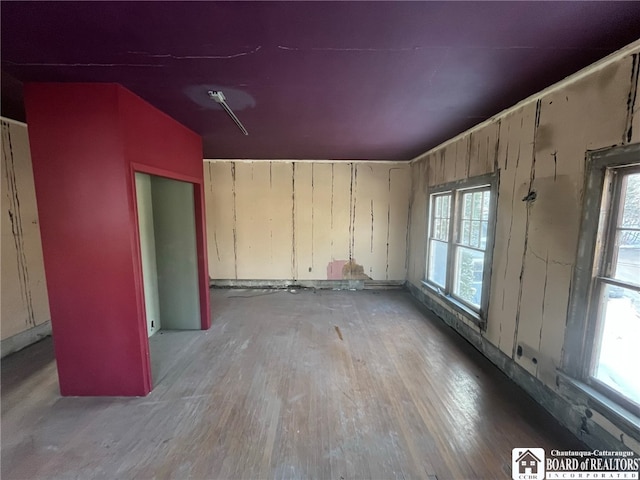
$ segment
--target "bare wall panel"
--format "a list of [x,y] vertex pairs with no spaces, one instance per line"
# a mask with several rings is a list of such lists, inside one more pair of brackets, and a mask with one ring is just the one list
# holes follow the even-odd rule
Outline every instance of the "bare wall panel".
[[[556,369],[561,368],[567,309],[575,263],[582,208],[586,153],[591,150],[640,141],[637,102],[633,105],[638,86],[637,72],[640,47],[636,44],[604,63],[592,67],[427,153],[412,162],[412,185],[410,203],[410,237],[408,281],[420,291],[427,292],[421,284],[425,274],[426,222],[428,203],[428,187],[493,171],[499,172],[497,219],[487,327],[484,332],[449,307],[445,306],[472,331],[476,332],[552,391],[559,392]],[[639,450],[638,444],[601,415],[592,419],[616,438],[623,438],[628,447]],[[536,192],[535,200],[525,199],[530,192]],[[517,355],[517,346],[522,347],[523,355]]]
[[209,232],[210,270],[212,279],[279,280],[321,280],[360,279],[404,281],[406,273],[406,252],[410,171],[407,163],[366,162],[213,160],[205,162],[205,173]]
[[[42,255],[42,250],[30,151],[26,125],[1,119],[2,135],[1,139],[2,161],[1,165],[2,219],[1,287],[2,297],[0,317],[0,331],[3,342],[2,347],[3,356],[18,348],[25,346],[40,335],[50,333],[50,327],[42,329],[35,328],[49,325],[50,316]],[[39,333],[33,336],[28,335],[30,331]]]

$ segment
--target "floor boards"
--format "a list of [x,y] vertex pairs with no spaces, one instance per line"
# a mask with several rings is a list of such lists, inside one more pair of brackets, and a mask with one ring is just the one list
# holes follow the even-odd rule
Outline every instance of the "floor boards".
[[152,338],[151,351],[155,389],[146,398],[60,398],[50,338],[2,360],[2,479],[75,478],[122,478],[337,479],[365,478],[488,479],[509,478],[512,447],[581,448],[584,446],[467,343],[437,320],[428,318],[405,291],[306,291],[212,290],[213,327],[207,332],[165,332]]

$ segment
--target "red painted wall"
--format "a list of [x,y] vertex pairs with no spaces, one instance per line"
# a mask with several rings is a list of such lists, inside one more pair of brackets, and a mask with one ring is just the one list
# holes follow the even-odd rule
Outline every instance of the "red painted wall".
[[[209,283],[205,218],[205,210],[202,150],[202,138],[126,89],[119,87],[118,95],[126,157],[132,166],[132,171],[129,181],[129,195],[135,195],[135,182],[134,171],[140,171],[194,183],[194,195],[200,295],[201,323],[203,329],[207,329],[211,326],[209,291]],[[131,196],[133,212],[137,217],[135,197]],[[143,288],[141,284],[139,300],[144,308]],[[136,265],[141,266],[139,248],[135,253],[137,257]],[[136,245],[139,245],[137,225],[135,229]]]
[[[151,390],[151,377],[145,319],[135,196],[134,169],[158,171],[149,172],[195,182],[197,206],[203,180],[201,141],[199,137],[120,86],[113,84],[26,84],[25,101],[31,149],[56,356],[61,391],[62,395],[145,395]],[[198,242],[200,269],[202,327],[210,326],[208,290],[204,296],[202,286],[208,283],[204,229],[200,224]],[[195,222],[204,221],[201,215]]]

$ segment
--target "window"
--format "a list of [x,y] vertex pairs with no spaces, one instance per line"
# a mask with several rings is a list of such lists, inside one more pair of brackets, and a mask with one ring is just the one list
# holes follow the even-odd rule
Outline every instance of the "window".
[[640,350],[638,346],[640,339],[640,166],[608,169],[599,229],[599,236],[603,247],[596,262],[595,274],[593,279],[592,314],[595,333],[588,374],[600,386],[613,390],[625,399],[640,407],[640,376],[637,369],[640,364]]
[[[564,371],[593,389],[595,393],[636,416],[640,416],[640,376],[637,369],[640,364],[640,243],[640,149],[638,145],[617,148],[591,154],[585,193],[585,202],[577,262],[574,278],[575,289],[572,294],[565,346]],[[605,408],[609,408],[605,400]]]
[[490,228],[493,223],[493,192],[494,175],[490,175],[442,186],[433,190],[430,196],[428,229],[426,283],[433,290],[476,320],[483,320],[486,310],[488,275],[490,263],[488,248],[491,244],[490,237],[493,233]]

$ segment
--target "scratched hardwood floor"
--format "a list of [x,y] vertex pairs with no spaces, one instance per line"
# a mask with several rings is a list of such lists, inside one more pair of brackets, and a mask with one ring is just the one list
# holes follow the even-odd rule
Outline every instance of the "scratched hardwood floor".
[[299,291],[213,290],[214,325],[208,332],[166,332],[151,339],[155,388],[147,398],[63,398],[59,396],[51,340],[45,340],[2,361],[2,422],[1,479],[96,478],[254,479],[263,478],[343,479],[362,478],[492,479],[509,478],[512,447],[579,448],[585,447],[460,337],[427,314],[403,291]]

